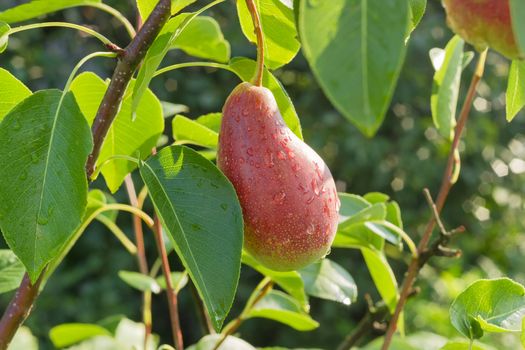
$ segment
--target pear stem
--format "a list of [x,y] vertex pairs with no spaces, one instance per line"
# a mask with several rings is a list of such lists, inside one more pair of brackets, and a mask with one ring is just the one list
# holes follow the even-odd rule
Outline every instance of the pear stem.
[[261,24],[260,16],[257,7],[254,0],[246,0],[246,3],[252,18],[254,26],[254,30],[257,40],[257,61],[256,66],[257,68],[256,73],[253,79],[253,84],[257,86],[262,86],[262,82],[264,69],[264,36]]

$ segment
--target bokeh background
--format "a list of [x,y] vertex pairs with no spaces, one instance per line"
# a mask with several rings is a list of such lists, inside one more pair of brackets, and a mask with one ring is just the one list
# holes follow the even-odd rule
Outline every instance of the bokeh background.
[[[525,188],[525,116],[523,112],[509,125],[505,120],[505,94],[509,61],[495,53],[490,53],[485,75],[479,89],[465,137],[461,144],[462,158],[461,177],[452,191],[442,215],[448,228],[465,225],[469,231],[454,243],[464,252],[460,260],[436,258],[421,273],[419,297],[411,300],[406,309],[407,332],[428,331],[447,337],[458,337],[448,318],[448,309],[453,298],[474,279],[507,276],[525,284],[525,215],[525,204],[522,193]],[[302,122],[305,139],[327,162],[341,190],[358,195],[377,190],[389,195],[400,204],[406,230],[413,236],[418,236],[430,214],[421,191],[426,187],[436,194],[450,144],[440,137],[431,121],[430,104],[433,70],[427,51],[434,47],[443,47],[452,35],[446,24],[440,1],[430,0],[426,14],[409,42],[407,56],[386,120],[376,136],[369,139],[360,134],[328,101],[313,77],[301,52],[289,65],[275,72],[291,96]],[[46,286],[27,324],[38,338],[42,349],[53,349],[47,333],[53,326],[68,322],[95,322],[111,315],[122,314],[136,321],[140,320],[141,295],[117,278],[118,270],[137,270],[136,262],[103,226],[93,223]],[[302,333],[268,320],[249,320],[239,330],[242,337],[256,346],[316,347],[333,350],[352,329],[366,311],[364,296],[368,292],[375,301],[378,297],[359,251],[333,249],[330,257],[351,272],[359,288],[359,301],[349,306],[311,299],[311,314],[322,325],[315,331]],[[8,50],[0,56],[0,67],[8,69],[32,89],[62,88],[73,66],[86,54],[102,49],[98,42],[67,29],[44,29],[24,32],[11,36]],[[209,69],[193,68],[172,72],[153,81],[152,88],[161,100],[188,105],[191,117],[220,110],[225,99],[238,81],[231,73]],[[95,9],[77,8],[51,15],[45,19],[88,24],[123,46],[128,42],[124,29],[110,16]],[[232,56],[255,57],[255,49],[241,34],[233,0],[206,13],[217,19],[232,48]],[[180,293],[182,326],[186,345],[195,342],[204,334],[190,287]],[[170,343],[169,318],[164,294],[153,299],[154,330],[164,342]],[[260,278],[255,271],[243,266],[239,289],[231,315],[237,315]],[[96,59],[83,67],[105,77],[110,77],[114,63],[106,59]],[[519,348],[517,335],[496,336],[485,338],[498,348],[515,349]],[[134,0],[118,1],[106,1],[135,20]],[[398,255],[390,260],[400,281],[406,267],[406,261]],[[193,60],[181,52],[175,50],[166,57],[165,64]],[[131,217],[121,213],[117,223],[131,236]],[[473,63],[464,73],[461,90],[464,97],[473,67]],[[156,255],[152,236],[146,236],[150,264]],[[1,0],[0,11],[24,1]],[[12,294],[0,295],[0,311],[4,308]],[[126,192],[121,190],[114,195],[120,201],[127,201]],[[173,270],[181,269],[179,262],[172,256]],[[94,185],[104,190],[104,183],[100,181]],[[172,121],[167,120],[167,134]],[[0,237],[0,247],[6,246]]]

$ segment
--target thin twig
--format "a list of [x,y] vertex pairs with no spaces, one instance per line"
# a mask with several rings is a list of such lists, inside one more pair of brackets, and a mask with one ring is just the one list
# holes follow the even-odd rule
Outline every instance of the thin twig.
[[[444,172],[440,188],[435,205],[438,215],[432,215],[428,222],[425,230],[418,247],[419,256],[427,252],[427,247],[436,223],[436,219],[441,211],[451,188],[455,182],[454,169],[454,165],[457,161],[457,152],[462,134],[470,113],[471,106],[475,97],[477,87],[483,74],[487,52],[485,50],[480,56],[465,99],[464,104],[460,113],[458,122],[455,128],[455,133],[448,159],[446,168]],[[385,335],[384,342],[381,349],[387,350],[390,345],[397,326],[398,319],[406,303],[408,295],[421,268],[420,258],[413,258],[404,279],[399,299]]]
[[171,271],[164,243],[161,224],[157,216],[155,217],[154,233],[158,250],[162,263],[163,274],[166,281],[166,291],[170,315],[172,331],[175,347],[178,350],[183,350],[183,340],[178,311],[178,306],[177,293],[173,286],[171,275]]
[[257,6],[254,0],[246,0],[247,7],[251,15],[254,27],[254,32],[256,36],[257,43],[257,54],[256,71],[255,75],[253,79],[253,84],[257,86],[262,86],[262,82],[264,70],[264,36],[260,16],[258,11]]

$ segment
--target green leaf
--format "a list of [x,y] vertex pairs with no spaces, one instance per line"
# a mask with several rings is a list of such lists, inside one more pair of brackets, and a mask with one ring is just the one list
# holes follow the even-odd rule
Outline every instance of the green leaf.
[[391,0],[373,1],[351,0],[333,0],[329,1],[299,1],[298,29],[305,56],[315,76],[324,92],[336,108],[365,134],[369,136],[374,135],[383,120],[392,97],[406,51],[405,39],[409,25],[410,13],[407,1]]
[[[147,346],[144,346],[145,342],[145,327],[143,323],[134,322],[125,318],[120,321],[115,333],[115,339],[119,345],[108,348],[108,350],[117,349],[140,349],[153,350],[157,349],[158,336],[149,336]],[[93,350],[101,350],[97,347],[94,347]]]
[[[141,159],[145,159],[156,145],[157,140],[164,130],[164,121],[160,102],[150,89],[145,91],[144,95],[137,108],[135,121],[130,119],[132,102],[131,95],[135,81],[132,81],[126,92],[120,109],[105,138],[97,163],[97,167],[102,165],[102,174],[111,192],[116,192],[128,174],[136,168],[136,164],[127,160],[119,159],[107,160],[116,155],[123,155],[136,157],[140,154]],[[92,124],[108,84],[95,74],[90,72],[86,72],[77,76],[72,84],[71,89],[87,121]]]
[[378,291],[387,306],[392,314],[394,311],[399,298],[398,289],[398,285],[394,274],[383,252],[365,248],[362,248],[361,251],[365,260],[366,264]]
[[28,327],[23,326],[18,329],[12,341],[9,345],[9,350],[38,350],[38,341],[36,337],[32,333]]
[[181,49],[189,55],[197,57],[225,63],[229,61],[230,57],[230,44],[224,37],[219,25],[214,18],[206,16],[199,16],[192,20],[184,30],[172,43],[171,48]]
[[411,23],[410,32],[414,30],[417,26],[421,20],[425,12],[427,4],[427,0],[409,0],[410,9],[411,15]]
[[370,192],[366,194],[363,197],[365,200],[372,204],[381,203],[387,202],[388,201],[390,197],[386,194],[379,192]]
[[511,65],[508,78],[508,83],[506,95],[506,116],[508,122],[512,121],[517,114],[525,107],[525,61],[514,60]]
[[[9,72],[7,70],[0,68],[0,121],[2,121],[6,114],[14,107],[20,102],[26,98],[31,95],[31,91],[19,80]],[[0,32],[1,30],[1,23],[0,25]]]
[[160,219],[171,239],[176,251],[189,274],[206,306],[215,328],[219,330],[232,304],[239,278],[242,246],[243,242],[243,227],[242,212],[234,188],[228,180],[212,163],[201,156],[195,151],[185,147],[173,146],[164,148],[140,167],[140,173],[147,187]]
[[[297,31],[295,26],[293,10],[278,0],[255,0],[255,3],[258,8],[264,37],[265,59],[265,65],[271,69],[276,69],[290,62],[296,55],[300,47],[300,43],[297,39]],[[245,0],[237,0],[237,9],[242,31],[251,43],[257,43],[253,22]]]
[[431,110],[434,123],[441,135],[447,139],[453,139],[453,130],[456,124],[456,113],[462,70],[464,41],[456,34],[449,42],[446,46],[443,60],[436,72],[434,76],[431,100]]
[[[395,334],[392,338],[392,342],[388,350],[439,350],[447,341],[447,339],[434,333],[426,332],[418,332],[405,337],[398,334]],[[384,337],[378,337],[363,347],[358,348],[361,350],[380,350],[384,342]]]
[[169,102],[165,101],[161,101],[162,108],[163,112],[164,119],[175,116],[176,114],[189,112],[189,107],[181,104],[176,104]]
[[305,293],[305,287],[303,281],[299,272],[295,271],[281,272],[272,270],[265,267],[258,262],[247,252],[243,250],[242,258],[242,262],[264,275],[270,278],[284,290],[298,301],[305,310],[308,309],[308,299]]
[[332,244],[333,247],[338,248],[352,248],[354,249],[367,248],[380,251],[384,248],[385,240],[380,236],[366,227],[363,222],[360,222],[343,229],[338,228],[335,239]]
[[4,11],[0,12],[0,20],[9,23],[14,23],[23,21],[68,8],[79,6],[84,6],[96,3],[101,3],[102,0],[32,0],[23,4],[7,9]]
[[[87,219],[90,216],[97,210],[103,207],[108,204],[113,204],[117,201],[109,194],[102,191],[98,189],[93,189],[95,190],[90,190],[88,194],[86,212],[85,212],[83,221]],[[104,216],[109,219],[113,222],[115,222],[118,215],[118,211],[114,210],[109,211],[104,211],[98,215]]]
[[9,32],[11,28],[10,27],[7,23],[3,22],[0,21],[0,53],[4,52],[8,46]]
[[523,20],[525,17],[525,3],[521,0],[510,0],[509,4],[513,30],[516,42],[519,49],[521,59],[525,59],[525,24]]
[[18,288],[25,272],[24,266],[22,264],[16,256],[11,250],[4,249],[0,249],[0,294],[8,292]]
[[520,340],[523,347],[525,347],[525,318],[523,318],[522,321],[522,329],[520,337]]
[[247,315],[248,318],[264,318],[271,319],[289,326],[299,331],[308,331],[317,328],[319,324],[303,311],[299,303],[288,295],[278,291],[271,291],[266,296],[253,306],[252,310]]
[[461,333],[465,336],[471,339],[476,339],[481,337],[484,331],[491,332],[514,332],[521,331],[522,320],[525,315],[525,288],[521,285],[507,278],[499,278],[501,279],[483,280],[479,280],[473,283],[468,287],[455,299],[450,308],[450,316],[453,326]]
[[[187,273],[181,272],[172,272],[171,274],[171,278],[173,286],[174,291],[177,293],[185,287],[188,281],[188,277]],[[166,280],[164,276],[162,275],[163,276],[159,276],[156,280],[158,284],[162,289],[166,289],[167,288],[166,284]]]
[[327,259],[323,259],[320,261],[309,265],[299,271],[304,282],[306,292],[310,295],[328,300],[332,300],[348,306],[357,299],[357,287],[352,277],[343,267],[332,261]]
[[111,333],[106,329],[96,324],[76,323],[60,324],[52,328],[49,333],[50,338],[53,344],[57,348],[61,348],[69,346],[97,336],[105,335],[111,337]]
[[460,341],[452,341],[448,343],[439,350],[497,350],[491,346],[486,345],[481,343],[474,343],[471,345],[469,341],[465,341],[464,340]]
[[[217,350],[256,350],[253,346],[241,339],[233,336],[228,336]],[[198,343],[193,345],[185,350],[214,350],[217,343],[222,339],[222,335],[218,334],[214,334],[212,335],[208,335],[200,339]]]
[[196,120],[199,124],[203,125],[217,133],[219,133],[221,125],[222,117],[222,113],[218,112],[216,113],[209,113],[201,116],[196,119]]
[[[292,102],[284,88],[281,84],[269,71],[265,69],[263,77],[263,86],[269,89],[274,96],[282,116],[288,127],[302,140],[303,140],[300,122]],[[251,81],[254,75],[256,68],[256,62],[247,58],[237,57],[230,60],[230,67],[239,77],[242,81]]]
[[185,143],[189,143],[209,148],[217,148],[218,138],[218,134],[216,131],[212,130],[198,122],[198,120],[193,120],[181,115],[176,115],[172,121],[172,130],[175,141],[180,144]]
[[138,108],[139,104],[149,85],[157,69],[170,48],[198,15],[205,10],[203,9],[193,13],[183,13],[168,20],[159,34],[150,47],[139,69],[135,86],[133,88],[131,111],[134,116]]
[[119,271],[118,274],[119,276],[125,283],[134,288],[141,291],[149,291],[156,294],[160,293],[161,287],[155,279],[147,275],[142,274],[138,272],[126,271]]
[[357,195],[345,193],[337,193],[341,203],[339,214],[343,221],[350,217],[354,216],[361,211],[371,206],[369,202],[362,197]]
[[[143,21],[145,21],[152,11],[157,4],[159,0],[137,0],[137,6],[140,14]],[[186,7],[191,4],[197,0],[172,0],[171,7],[171,14],[173,15],[179,12]]]
[[386,207],[384,203],[376,203],[360,211],[352,216],[345,218],[339,224],[338,230],[346,230],[350,227],[356,224],[363,223],[366,221],[377,220],[384,220],[386,217]]
[[386,221],[387,221],[400,228],[401,229],[403,229],[403,223],[401,215],[401,210],[397,202],[393,201],[389,201],[391,202],[386,203],[386,211],[387,209]]
[[36,280],[45,265],[59,253],[62,246],[79,225],[85,211],[87,199],[87,184],[84,166],[92,147],[91,132],[71,92],[64,94],[58,90],[42,90],[28,97],[8,113],[0,125],[0,164],[9,165],[0,168],[0,227],[9,246],[25,266],[32,281]]

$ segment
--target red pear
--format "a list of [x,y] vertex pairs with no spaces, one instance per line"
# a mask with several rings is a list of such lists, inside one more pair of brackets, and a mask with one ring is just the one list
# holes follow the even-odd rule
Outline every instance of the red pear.
[[223,109],[223,116],[219,139],[217,162],[219,167],[234,185],[242,207],[245,226],[245,247],[260,263],[274,270],[283,271],[295,270],[314,262],[328,253],[336,232],[340,204],[332,175],[324,162],[317,153],[295,135],[286,125],[279,110],[275,99],[270,90],[247,83],[243,83],[236,87],[227,100]]
[[459,35],[465,40],[476,47],[480,51],[489,47],[499,52],[510,59],[524,58],[523,52],[521,55],[517,46],[513,32],[509,4],[509,0],[442,0],[447,14],[447,21],[452,30]]

